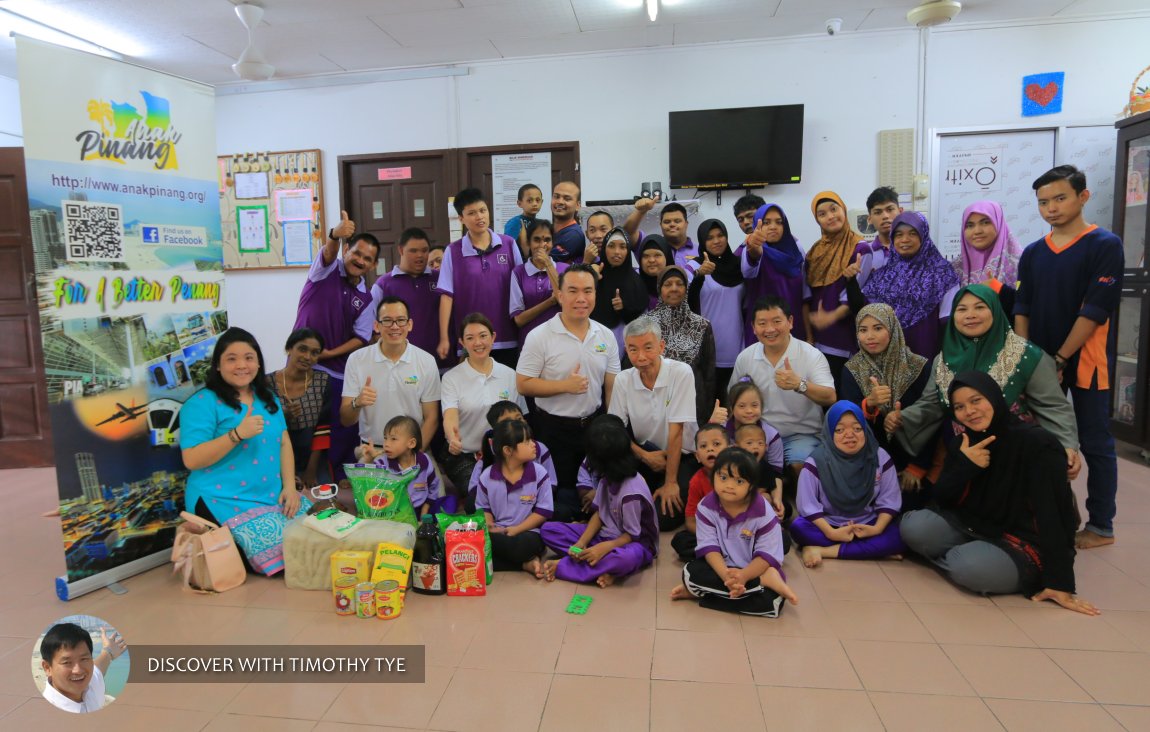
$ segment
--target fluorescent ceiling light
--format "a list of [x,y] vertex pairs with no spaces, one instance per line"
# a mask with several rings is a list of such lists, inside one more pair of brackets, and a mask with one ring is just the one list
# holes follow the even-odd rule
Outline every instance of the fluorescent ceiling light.
[[656,20],[658,12],[658,0],[646,0],[647,13],[651,22]]
[[6,35],[22,35],[50,43],[75,49],[123,61],[123,56],[117,52],[92,42],[6,9],[0,7],[0,30]]

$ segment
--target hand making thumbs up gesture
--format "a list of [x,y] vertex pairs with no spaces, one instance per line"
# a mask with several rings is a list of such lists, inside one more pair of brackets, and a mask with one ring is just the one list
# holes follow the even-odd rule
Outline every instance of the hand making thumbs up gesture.
[[988,446],[996,440],[996,436],[992,435],[981,441],[975,444],[971,445],[968,433],[963,433],[960,449],[969,461],[981,468],[989,467],[991,455]]
[[889,412],[884,420],[884,429],[888,435],[891,435],[900,429],[902,424],[901,402],[896,402],[893,410]]
[[718,424],[726,424],[729,418],[729,411],[721,406],[720,400],[716,399],[714,409],[708,422]]
[[341,215],[340,222],[332,229],[331,233],[332,239],[343,239],[351,237],[355,232],[355,223],[349,219],[347,212],[341,210]]
[[357,399],[357,406],[361,407],[369,407],[375,405],[377,398],[377,391],[371,386],[372,378],[368,376],[360,393]]
[[776,384],[780,389],[789,390],[797,390],[801,384],[801,379],[793,370],[788,358],[784,358],[783,366],[775,370],[775,380]]
[[702,263],[696,271],[696,276],[705,276],[713,274],[716,267],[715,263],[710,257],[708,252],[703,253]]
[[264,426],[264,417],[253,413],[253,405],[248,405],[246,414],[240,423],[235,429],[236,435],[245,440],[262,433]]
[[624,306],[623,301],[621,297],[621,293],[620,289],[616,289],[614,296],[611,301],[612,306],[614,310],[618,311],[622,311]]
[[567,380],[568,384],[567,392],[574,394],[582,394],[588,391],[589,383],[588,378],[580,374],[581,365],[577,364]]
[[867,397],[868,404],[873,408],[890,404],[892,396],[892,391],[889,386],[881,384],[877,377],[871,376],[870,381],[872,386],[870,392]]

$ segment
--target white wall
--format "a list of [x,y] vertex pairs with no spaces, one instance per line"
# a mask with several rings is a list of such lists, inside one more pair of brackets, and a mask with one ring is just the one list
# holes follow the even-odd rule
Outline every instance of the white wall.
[[16,80],[0,75],[0,147],[23,147],[18,84]]

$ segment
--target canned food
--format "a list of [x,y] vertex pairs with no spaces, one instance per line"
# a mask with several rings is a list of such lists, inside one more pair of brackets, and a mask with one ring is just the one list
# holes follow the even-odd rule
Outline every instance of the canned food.
[[355,577],[345,577],[339,579],[334,583],[333,590],[336,614],[339,615],[355,615],[356,611],[355,588],[356,590],[357,581]]
[[375,599],[377,616],[382,619],[391,619],[399,616],[402,610],[406,589],[395,580],[383,580],[375,585]]
[[356,616],[362,618],[370,618],[375,617],[375,587],[369,582],[364,582],[357,585],[355,589],[356,605]]

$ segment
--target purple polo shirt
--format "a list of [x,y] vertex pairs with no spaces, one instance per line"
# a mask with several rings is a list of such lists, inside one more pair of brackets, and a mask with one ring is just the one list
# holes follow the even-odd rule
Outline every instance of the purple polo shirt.
[[522,262],[520,251],[514,239],[490,230],[491,243],[487,250],[480,252],[473,245],[468,234],[448,246],[439,274],[438,287],[440,292],[453,297],[452,319],[456,332],[462,335],[461,321],[470,313],[479,312],[487,316],[494,325],[498,340],[492,346],[496,349],[515,348],[519,345],[517,329],[510,315],[510,285],[514,268]]
[[603,525],[597,537],[605,541],[616,539],[625,533],[655,556],[658,550],[659,531],[653,502],[647,484],[641,475],[637,474],[616,485],[604,477],[598,480],[591,510],[598,512]]
[[439,496],[440,488],[438,476],[429,457],[424,452],[416,452],[416,464],[405,470],[400,467],[398,460],[392,460],[383,455],[376,458],[375,465],[382,467],[392,474],[398,476],[406,475],[410,471],[416,471],[417,475],[408,485],[408,491],[413,507],[418,511],[428,500]]
[[889,249],[883,246],[882,242],[877,237],[873,240],[861,242],[856,246],[855,256],[860,266],[860,270],[856,278],[860,288],[865,285],[871,273],[885,265],[890,259]]
[[[785,467],[784,446],[780,433],[764,419],[760,419],[760,424],[765,433],[766,445],[766,451],[763,459],[772,467],[781,472]],[[730,442],[734,446],[736,427],[733,418],[728,420],[725,426]]]
[[[730,288],[719,284],[711,277],[705,277],[699,295],[700,315],[711,322],[715,344],[715,365],[720,368],[732,368],[736,358],[744,347],[744,305],[745,285],[741,283]],[[691,261],[692,273],[701,265],[695,260]]]
[[938,355],[941,349],[943,332],[946,319],[940,318],[940,307],[936,306],[932,311],[916,323],[908,327],[904,327],[904,336],[907,347],[914,353],[931,360]]
[[748,346],[756,342],[752,327],[754,304],[761,298],[768,295],[778,296],[789,304],[793,318],[792,335],[801,340],[806,340],[806,333],[802,315],[802,306],[804,299],[804,279],[801,272],[789,278],[778,272],[765,256],[751,264],[748,257],[745,243],[736,252],[740,257],[743,275],[747,279],[746,304],[746,329],[744,343]]
[[717,493],[713,492],[706,495],[699,503],[695,514],[697,543],[696,554],[697,558],[705,558],[708,553],[718,552],[727,566],[731,568],[743,568],[749,565],[754,558],[759,557],[781,572],[783,549],[782,529],[774,511],[769,509],[765,500],[761,494],[755,494],[749,507],[737,516],[731,517],[722,507]]
[[[546,471],[548,475],[554,477],[556,474],[551,454],[547,446],[538,440],[534,440],[536,448],[537,454],[535,462],[541,465]],[[486,468],[483,464],[482,460],[477,460],[469,480],[468,491],[470,492],[476,489],[481,474]],[[490,446],[493,435],[493,430],[488,430],[482,439]]]
[[[296,320],[292,330],[308,326],[317,331],[323,339],[325,348],[334,348],[355,337],[361,338],[365,343],[370,342],[373,330],[374,315],[371,308],[372,298],[363,280],[353,286],[348,280],[343,260],[337,256],[331,264],[324,265],[322,250],[313,261],[299,298]],[[348,354],[319,362],[316,368],[342,379]]]
[[[510,314],[512,318],[548,299],[552,294],[551,283],[546,271],[536,267],[532,261],[528,261],[514,267],[510,293]],[[555,303],[519,330],[519,345],[522,346],[528,334],[538,326],[558,314],[561,309]],[[557,262],[556,267],[557,274],[561,274],[569,267],[567,263]]]
[[824,517],[832,526],[837,527],[853,522],[857,524],[872,524],[882,512],[896,517],[901,508],[901,494],[896,468],[888,453],[880,448],[878,452],[878,463],[880,467],[875,478],[875,494],[870,504],[856,516],[844,516],[830,501],[822,487],[816,463],[813,457],[807,458],[800,473],[797,488],[796,508],[799,514],[811,521]]
[[586,246],[586,237],[577,220],[573,219],[569,224],[554,230],[551,256],[556,262],[575,263],[582,261]]
[[[848,357],[858,350],[857,337],[853,319],[849,314],[838,320],[831,328],[815,331],[815,345],[824,354],[842,357]],[[832,311],[846,303],[846,278],[840,277],[828,285],[809,288],[808,304],[812,313],[816,312],[820,303],[824,311]],[[801,320],[801,315],[794,320]]]
[[395,266],[392,271],[377,280],[372,288],[373,312],[384,297],[398,297],[406,303],[413,323],[408,339],[410,343],[429,353],[434,354],[439,343],[439,305],[440,295],[437,285],[439,273],[428,269],[422,274],[415,275],[407,273]]
[[504,478],[500,464],[496,464],[481,473],[478,481],[475,503],[477,509],[491,513],[497,527],[512,527],[521,523],[534,513],[548,520],[553,516],[553,478],[540,463],[534,461],[524,465],[523,474],[517,482],[510,484]]

